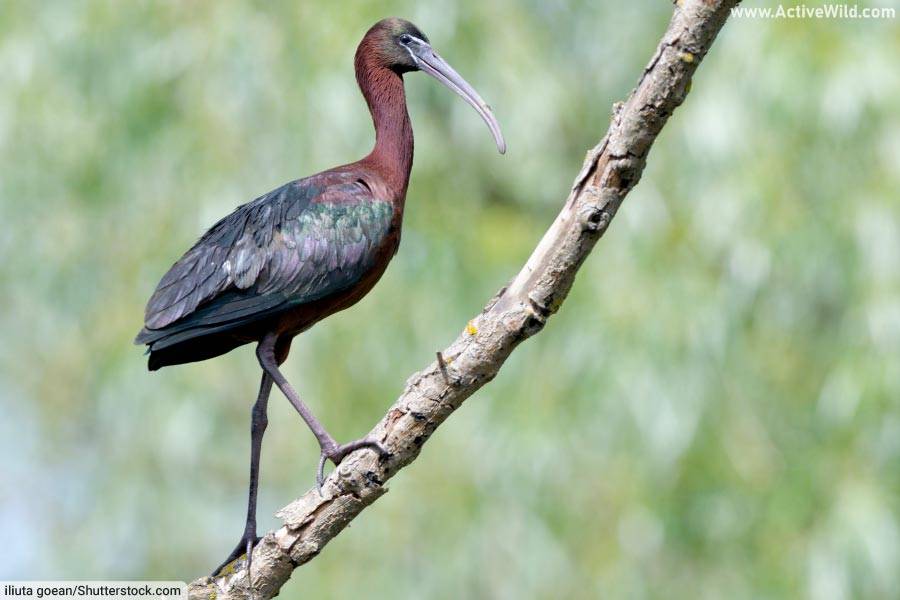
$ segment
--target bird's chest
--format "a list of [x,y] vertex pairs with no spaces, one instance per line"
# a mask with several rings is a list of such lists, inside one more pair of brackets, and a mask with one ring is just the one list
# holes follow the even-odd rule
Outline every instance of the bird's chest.
[[[402,216],[402,208],[398,209],[391,207],[390,217],[386,219],[385,224],[377,236],[372,239],[368,249],[368,256],[361,262],[365,263],[360,270],[358,277],[345,292],[351,305],[368,293],[380,279],[386,270],[388,265],[399,249],[401,236]],[[345,308],[350,304],[346,304],[341,307]]]
[[[311,272],[308,279],[320,293],[306,302],[299,302],[286,318],[282,328],[298,332],[329,315],[352,306],[368,293],[380,279],[399,247],[402,221],[402,208],[386,201],[356,206],[330,207],[327,216],[319,216],[303,228],[305,235],[300,235],[294,251],[299,270]],[[301,296],[305,293],[302,288],[297,290]]]

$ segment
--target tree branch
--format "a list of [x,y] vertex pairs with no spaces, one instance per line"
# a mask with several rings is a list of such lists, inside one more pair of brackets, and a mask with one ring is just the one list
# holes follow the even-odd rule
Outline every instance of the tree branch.
[[[524,340],[539,332],[565,299],[580,265],[606,230],[624,198],[641,177],[649,149],[672,112],[683,101],[689,89],[691,77],[738,0],[677,0],[674,15],[660,44],[627,101],[614,105],[612,122],[604,138],[588,154],[562,210],[521,271],[429,366],[409,379],[403,393],[372,431],[392,454],[381,460],[372,450],[360,450],[345,458],[326,480],[322,497],[314,488],[276,513],[285,522],[279,530],[267,534],[253,551],[252,596],[264,600],[275,596],[295,568],[311,560],[366,507],[386,492],[385,482],[417,457],[423,444],[437,427],[474,392],[495,377],[507,357]],[[200,578],[188,586],[191,599],[247,598],[250,594],[245,560],[237,560],[221,576]]]

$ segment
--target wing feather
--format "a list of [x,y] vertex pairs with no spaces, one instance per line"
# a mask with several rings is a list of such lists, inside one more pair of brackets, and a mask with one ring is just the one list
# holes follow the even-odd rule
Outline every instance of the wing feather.
[[374,265],[376,251],[388,234],[393,215],[390,203],[383,199],[374,198],[370,187],[359,185],[349,173],[332,172],[290,183],[240,207],[216,224],[165,274],[147,305],[144,328],[137,338],[138,343],[152,342],[194,328],[220,328],[220,324],[254,318],[272,311],[321,298],[354,284]]

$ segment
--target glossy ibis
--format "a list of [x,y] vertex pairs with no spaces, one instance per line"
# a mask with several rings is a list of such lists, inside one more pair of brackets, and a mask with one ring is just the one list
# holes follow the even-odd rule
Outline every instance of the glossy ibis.
[[324,318],[359,301],[379,280],[398,248],[404,205],[413,157],[413,134],[406,106],[403,74],[421,69],[464,98],[485,120],[502,154],[506,146],[494,115],[475,90],[432,49],[426,36],[409,21],[390,17],[375,24],[364,36],[355,55],[355,75],[372,116],[376,133],[375,147],[366,158],[289,183],[242,206],[217,223],[165,274],[146,306],[144,326],[135,343],[149,345],[149,369],[209,359],[248,343],[257,342],[256,353],[263,372],[258,396],[252,410],[250,478],[247,517],[242,538],[222,567],[245,552],[249,556],[256,541],[256,502],[261,441],[267,424],[267,401],[273,383],[279,387],[315,435],[322,450],[316,480],[321,489],[326,459],[337,465],[349,452],[364,448],[387,454],[380,442],[369,437],[339,445],[308,408],[278,368],[288,356],[292,338]]

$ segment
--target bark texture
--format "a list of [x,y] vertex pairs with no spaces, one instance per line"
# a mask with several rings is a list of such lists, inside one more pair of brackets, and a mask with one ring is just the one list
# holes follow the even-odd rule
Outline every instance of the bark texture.
[[237,598],[267,599],[275,596],[295,568],[311,560],[363,510],[386,492],[385,483],[399,470],[413,461],[434,430],[466,399],[496,376],[504,361],[521,342],[539,332],[566,297],[581,264],[608,227],[625,196],[640,179],[650,147],[671,114],[687,95],[692,76],[738,0],[678,0],[669,27],[627,101],[614,105],[611,126],[597,146],[590,150],[560,213],[518,275],[486,305],[483,311],[469,322],[456,340],[423,370],[410,376],[403,393],[370,433],[382,441],[392,455],[382,460],[372,450],[360,450],[346,457],[327,479],[321,497],[315,487],[276,513],[284,522],[279,530],[267,533],[253,551],[251,579],[247,576],[245,559],[238,559],[221,576],[201,578],[188,585],[191,599],[222,600]]

